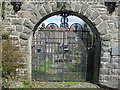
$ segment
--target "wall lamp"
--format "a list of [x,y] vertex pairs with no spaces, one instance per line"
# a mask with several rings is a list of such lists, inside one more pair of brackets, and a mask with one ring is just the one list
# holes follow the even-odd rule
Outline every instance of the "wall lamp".
[[17,12],[21,9],[22,2],[11,2],[12,7],[13,5],[13,9],[16,13]]
[[116,6],[117,8],[117,3],[115,2],[105,2],[105,6],[106,6],[109,13],[110,14],[112,14],[115,10]]

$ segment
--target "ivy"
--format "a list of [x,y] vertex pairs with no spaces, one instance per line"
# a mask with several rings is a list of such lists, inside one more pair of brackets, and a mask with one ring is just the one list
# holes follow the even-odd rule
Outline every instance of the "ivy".
[[2,17],[4,20],[5,16],[5,2],[2,2]]

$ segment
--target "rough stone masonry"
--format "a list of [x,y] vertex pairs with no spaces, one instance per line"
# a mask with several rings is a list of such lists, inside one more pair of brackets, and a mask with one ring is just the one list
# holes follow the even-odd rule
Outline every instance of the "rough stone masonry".
[[[27,70],[26,74],[27,73],[29,74],[29,78],[27,79],[31,80],[31,46],[33,31],[36,29],[37,23],[47,16],[50,15],[56,14],[56,12],[61,11],[70,11],[75,13],[79,16],[83,16],[86,17],[82,19],[87,20],[85,21],[90,20],[97,29],[97,30],[99,33],[101,40],[101,49],[100,64],[99,75],[99,79],[98,83],[110,87],[114,88],[118,88],[118,81],[120,78],[119,58],[120,58],[118,51],[118,43],[120,39],[119,40],[118,33],[118,26],[119,28],[118,21],[118,17],[119,19],[118,12],[118,7],[116,7],[116,10],[110,15],[107,10],[107,8],[104,4],[104,2],[88,2],[82,1],[80,2],[65,2],[67,3],[61,2],[36,2],[23,2],[23,3],[20,10],[16,13],[14,12],[13,7],[9,2],[6,2],[5,7],[5,18],[2,22],[3,33],[7,33],[8,31],[12,30],[11,36],[16,37],[18,41],[20,41],[21,48],[28,52],[26,53],[24,63],[26,63],[28,65],[25,67]],[[64,7],[63,9],[63,5],[64,3]],[[118,6],[120,6],[119,3]]]

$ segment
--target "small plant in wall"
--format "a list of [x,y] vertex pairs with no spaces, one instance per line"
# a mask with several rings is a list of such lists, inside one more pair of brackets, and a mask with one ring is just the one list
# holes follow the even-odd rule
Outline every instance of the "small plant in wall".
[[4,20],[5,14],[5,2],[2,1],[2,17]]

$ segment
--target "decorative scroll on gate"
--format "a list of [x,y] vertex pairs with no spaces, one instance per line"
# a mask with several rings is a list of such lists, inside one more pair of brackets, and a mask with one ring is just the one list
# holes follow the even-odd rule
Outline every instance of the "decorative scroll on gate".
[[[89,33],[90,32],[86,30],[78,23],[76,23],[72,24],[70,28],[67,28],[70,26],[66,23],[68,22],[67,18],[68,17],[64,15],[60,22],[62,22],[59,28],[57,25],[58,24],[52,23],[48,24],[45,28],[44,25],[38,30],[36,32],[33,39],[32,46],[32,78],[33,80],[46,81],[86,81],[87,63],[87,49],[86,47],[90,46],[92,42],[91,37]],[[86,39],[90,38],[89,39],[89,40]]]

